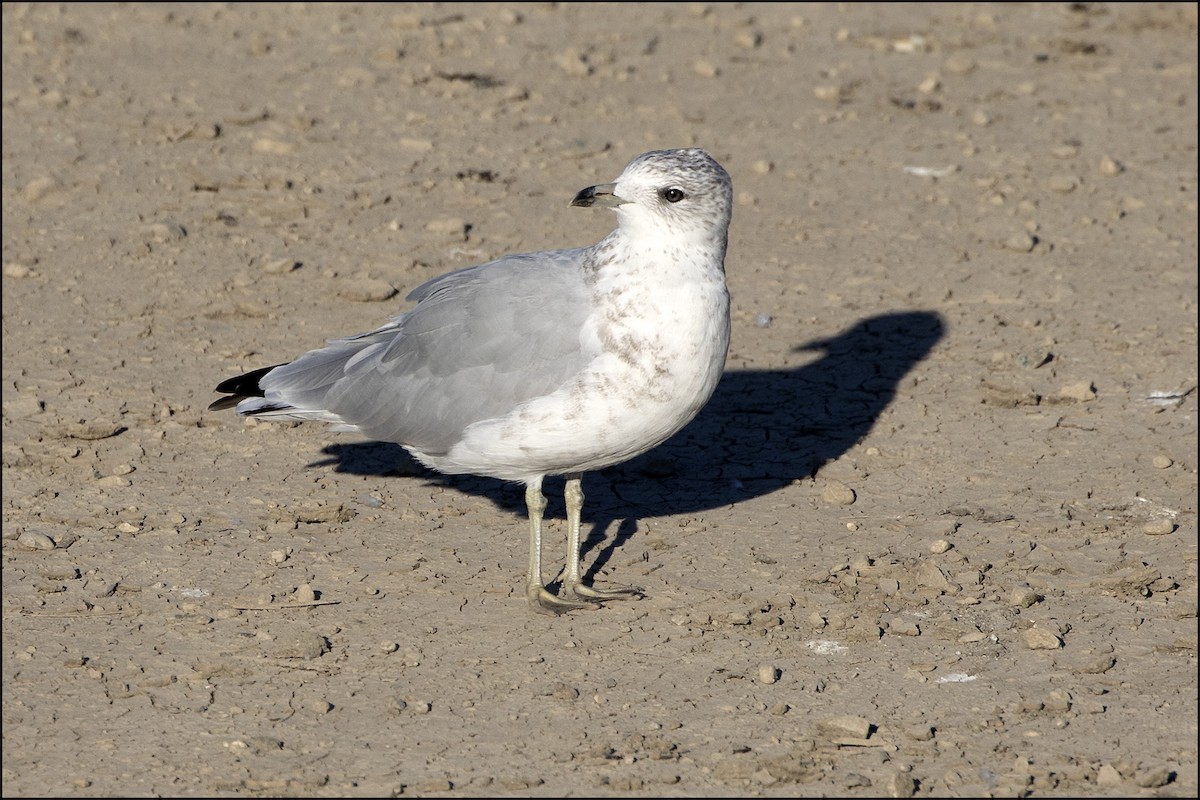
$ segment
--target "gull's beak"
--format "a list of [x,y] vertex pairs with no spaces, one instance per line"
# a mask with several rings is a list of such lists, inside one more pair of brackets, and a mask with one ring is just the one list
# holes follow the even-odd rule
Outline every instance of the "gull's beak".
[[616,183],[609,183],[586,188],[578,192],[570,202],[570,206],[577,207],[590,207],[594,206],[615,207],[629,202],[618,197],[615,193]]

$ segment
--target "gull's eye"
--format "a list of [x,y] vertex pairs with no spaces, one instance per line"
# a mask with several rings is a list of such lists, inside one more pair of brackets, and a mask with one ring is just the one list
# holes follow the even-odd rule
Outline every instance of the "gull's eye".
[[685,197],[685,193],[679,188],[672,187],[660,191],[660,195],[663,199],[672,204],[680,202]]

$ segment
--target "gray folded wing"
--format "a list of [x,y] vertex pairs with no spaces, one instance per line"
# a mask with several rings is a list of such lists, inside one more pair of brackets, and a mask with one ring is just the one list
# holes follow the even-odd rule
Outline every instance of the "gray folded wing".
[[524,401],[553,392],[578,373],[597,353],[585,351],[579,334],[593,307],[584,277],[587,250],[564,250],[512,256],[441,276],[415,289],[407,298],[418,304],[375,331],[334,341],[266,374],[261,381],[265,404],[285,405],[296,411],[293,416],[350,425],[372,438],[408,445],[431,454],[443,454],[458,441],[463,430],[473,422],[504,416]]

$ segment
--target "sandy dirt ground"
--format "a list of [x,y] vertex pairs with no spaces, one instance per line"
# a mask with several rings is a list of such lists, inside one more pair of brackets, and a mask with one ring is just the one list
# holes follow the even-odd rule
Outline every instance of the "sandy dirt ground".
[[[1195,5],[399,5],[3,5],[3,791],[4,795],[504,795],[1195,796],[1197,792],[1197,18]],[[482,478],[444,478],[418,466],[399,448],[307,426],[258,424],[206,409],[218,381],[383,323],[422,280],[506,253],[590,244],[613,228],[610,212],[567,207],[577,189],[614,178],[632,156],[652,148],[705,147],[733,174],[736,199],[727,268],[733,299],[733,340],[726,373],[709,407],[671,442],[626,464],[586,477],[585,568],[598,583],[641,585],[648,597],[556,619],[530,614],[523,595],[527,534],[521,488]],[[562,561],[562,480],[549,480],[549,564]]]

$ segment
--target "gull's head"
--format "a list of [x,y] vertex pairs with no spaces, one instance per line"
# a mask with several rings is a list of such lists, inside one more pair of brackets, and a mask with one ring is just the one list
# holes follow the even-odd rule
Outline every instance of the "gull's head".
[[629,235],[696,236],[726,238],[732,204],[732,185],[730,177],[723,167],[701,148],[650,151],[634,158],[615,182],[586,188],[578,193],[571,202],[572,206],[604,206],[616,209],[622,230]]

